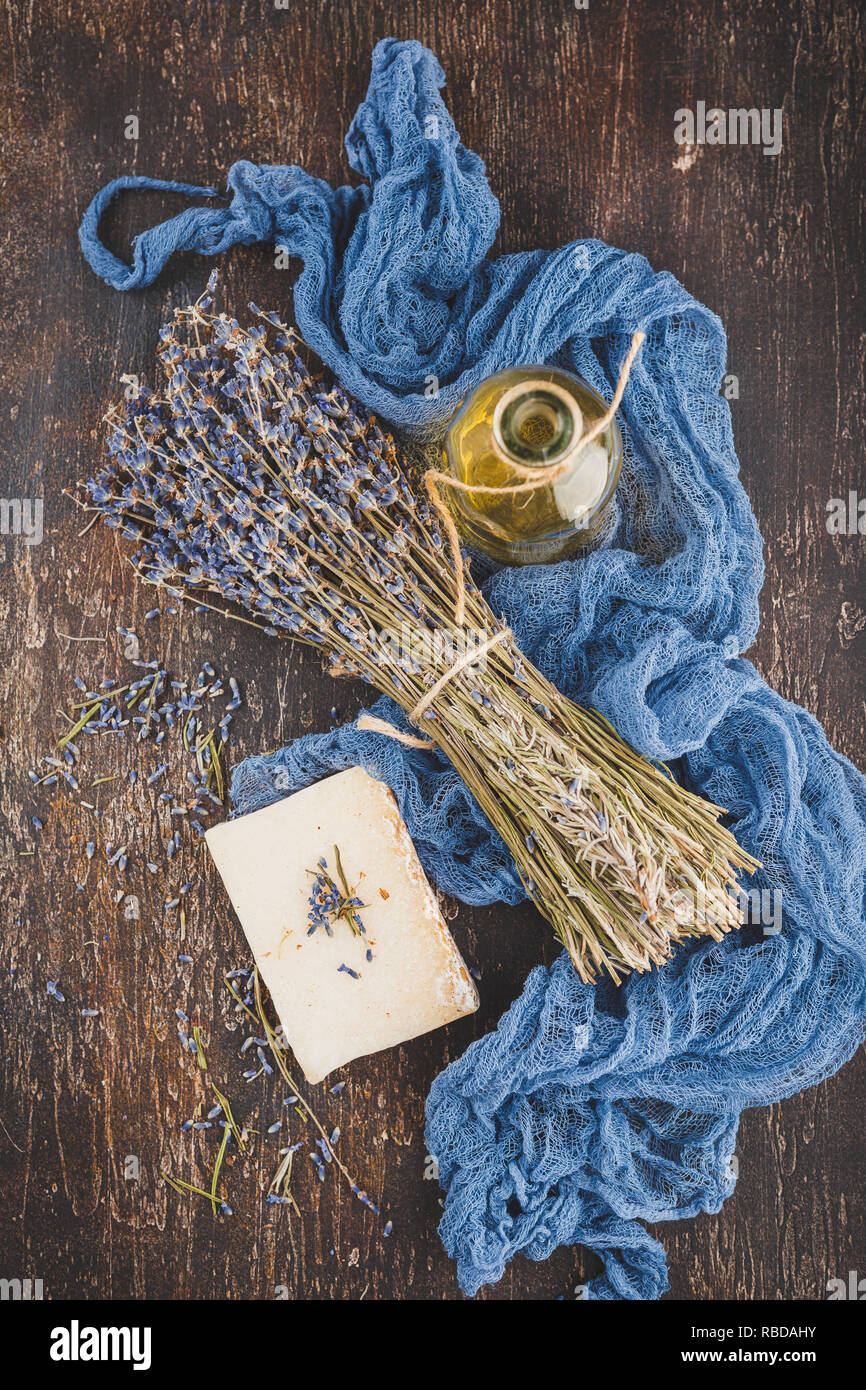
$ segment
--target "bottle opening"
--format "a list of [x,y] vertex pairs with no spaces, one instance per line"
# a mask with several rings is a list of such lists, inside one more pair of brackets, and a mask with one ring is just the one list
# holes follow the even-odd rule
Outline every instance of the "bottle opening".
[[582,428],[582,416],[576,401],[565,391],[554,383],[529,381],[521,383],[507,391],[497,404],[493,422],[494,439],[504,454],[511,459],[527,465],[546,465],[559,461],[579,438]]

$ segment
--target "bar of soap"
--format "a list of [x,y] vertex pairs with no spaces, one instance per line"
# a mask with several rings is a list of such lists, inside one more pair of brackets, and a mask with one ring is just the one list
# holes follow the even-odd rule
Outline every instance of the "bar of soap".
[[[264,809],[208,829],[205,838],[269,991],[287,1039],[308,1081],[317,1082],[348,1061],[402,1043],[477,1010],[477,990],[443,919],[391,790],[358,767],[327,778]],[[364,905],[359,911],[366,935],[355,936],[346,920],[330,921],[331,935],[321,925],[310,935],[310,894],[319,861],[325,859],[329,876],[339,886],[334,846],[338,847],[348,887]]]

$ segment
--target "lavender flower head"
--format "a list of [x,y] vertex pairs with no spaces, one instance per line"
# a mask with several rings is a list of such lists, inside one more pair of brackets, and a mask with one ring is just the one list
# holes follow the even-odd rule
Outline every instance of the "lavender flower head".
[[[398,463],[393,440],[367,411],[338,387],[315,379],[297,353],[299,338],[274,315],[249,305],[258,322],[244,329],[228,315],[211,313],[217,273],[213,273],[205,294],[161,330],[157,356],[165,377],[160,390],[145,389],[107,415],[109,464],[85,484],[91,502],[109,524],[141,545],[132,562],[144,577],[181,599],[215,595],[244,609],[261,628],[324,648],[340,670],[376,680],[387,667],[391,685],[400,686],[399,664],[378,639],[381,630],[407,622],[434,630],[440,621],[428,611],[429,580],[423,570],[436,572],[444,539],[426,500],[416,496]],[[407,583],[406,560],[414,555],[419,582]]]

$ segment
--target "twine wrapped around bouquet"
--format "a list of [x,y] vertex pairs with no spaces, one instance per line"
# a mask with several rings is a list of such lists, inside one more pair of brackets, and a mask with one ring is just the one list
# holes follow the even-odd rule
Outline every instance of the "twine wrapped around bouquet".
[[320,648],[339,673],[355,674],[394,698],[450,759],[513,856],[526,891],[556,932],[584,981],[605,970],[614,980],[665,961],[678,941],[697,934],[716,937],[741,924],[736,872],[757,865],[719,823],[720,809],[686,791],[666,772],[635,753],[600,715],[571,703],[527,661],[466,574],[442,516],[399,461],[393,440],[367,411],[340,389],[315,380],[295,353],[300,341],[276,316],[251,307],[259,322],[245,329],[228,316],[211,313],[214,275],[204,296],[163,328],[158,355],[166,381],[113,410],[108,417],[108,465],[86,484],[91,507],[141,546],[133,561],[142,577],[208,609],[205,596],[218,595],[246,613],[242,620]]

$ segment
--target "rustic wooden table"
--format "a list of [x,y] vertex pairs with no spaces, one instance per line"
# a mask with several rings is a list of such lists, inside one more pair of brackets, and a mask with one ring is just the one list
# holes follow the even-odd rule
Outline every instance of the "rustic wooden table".
[[[160,656],[176,675],[194,675],[205,658],[245,677],[246,699],[231,760],[329,725],[331,706],[350,719],[364,699],[357,684],[333,684],[312,654],[189,612],[144,619],[155,598],[135,582],[120,545],[102,527],[88,532],[64,492],[100,452],[100,418],[122,372],[145,374],[165,311],[200,290],[211,266],[196,256],[177,257],[150,290],[122,297],[96,279],[80,256],[75,229],[91,195],[109,178],[126,171],[219,184],[235,158],[297,163],[333,183],[351,180],[341,138],[366,88],[372,45],[385,34],[419,38],[437,52],[448,77],[447,98],[465,144],[483,155],[503,212],[497,251],[556,245],[588,234],[643,253],[723,316],[739,393],[731,406],[743,474],[767,543],[762,630],[752,657],[771,684],[819,716],[837,748],[863,764],[866,540],[826,533],[826,501],[866,487],[862,461],[862,302],[855,292],[862,251],[862,28],[853,3],[653,0],[468,4],[318,0],[280,10],[269,0],[216,0],[194,5],[96,0],[40,7],[9,0],[3,37],[3,497],[44,498],[43,543],[3,537],[2,634],[3,1053],[5,1077],[0,1123],[3,1276],[41,1278],[47,1298],[274,1298],[455,1298],[461,1295],[436,1233],[439,1185],[425,1179],[424,1098],[437,1071],[495,1023],[535,962],[553,957],[549,935],[530,910],[460,910],[453,930],[481,974],[482,1010],[462,1024],[348,1068],[344,1095],[318,1101],[326,1122],[342,1126],[342,1155],[393,1217],[392,1236],[333,1179],[320,1186],[309,1164],[294,1183],[302,1217],[263,1204],[275,1146],[261,1139],[252,1160],[226,1169],[234,1220],[214,1221],[206,1202],[182,1200],[159,1180],[163,1170],[195,1182],[207,1177],[216,1147],[212,1132],[179,1133],[207,1088],[176,1036],[176,1006],[202,1025],[210,1071],[244,1114],[272,1116],[281,1088],[244,1082],[221,973],[244,957],[241,934],[204,853],[186,844],[168,878],[143,870],[174,827],[154,785],[94,781],[126,775],[133,749],[119,740],[95,739],[84,750],[81,790],[30,787],[26,771],[55,741],[74,678],[129,677],[117,625],[139,632],[143,659]],[[821,1299],[828,1278],[865,1268],[862,1129],[866,1070],[862,1055],[821,1087],[742,1120],[738,1188],[719,1215],[664,1227],[673,1299]],[[697,103],[784,108],[784,149],[775,158],[752,146],[685,151],[674,144],[674,111]],[[219,263],[227,303],[289,304],[293,272],[277,270],[269,247],[237,248]],[[489,1299],[570,1298],[594,1261],[567,1248],[540,1266],[517,1258]],[[105,219],[105,236],[123,254],[134,231],[178,209],[183,200],[139,195]],[[168,881],[194,880],[184,920],[162,911]],[[105,841],[132,846],[126,876],[104,866]],[[167,755],[176,784],[185,764],[176,747]],[[58,980],[65,1004],[46,995],[47,980]]]

